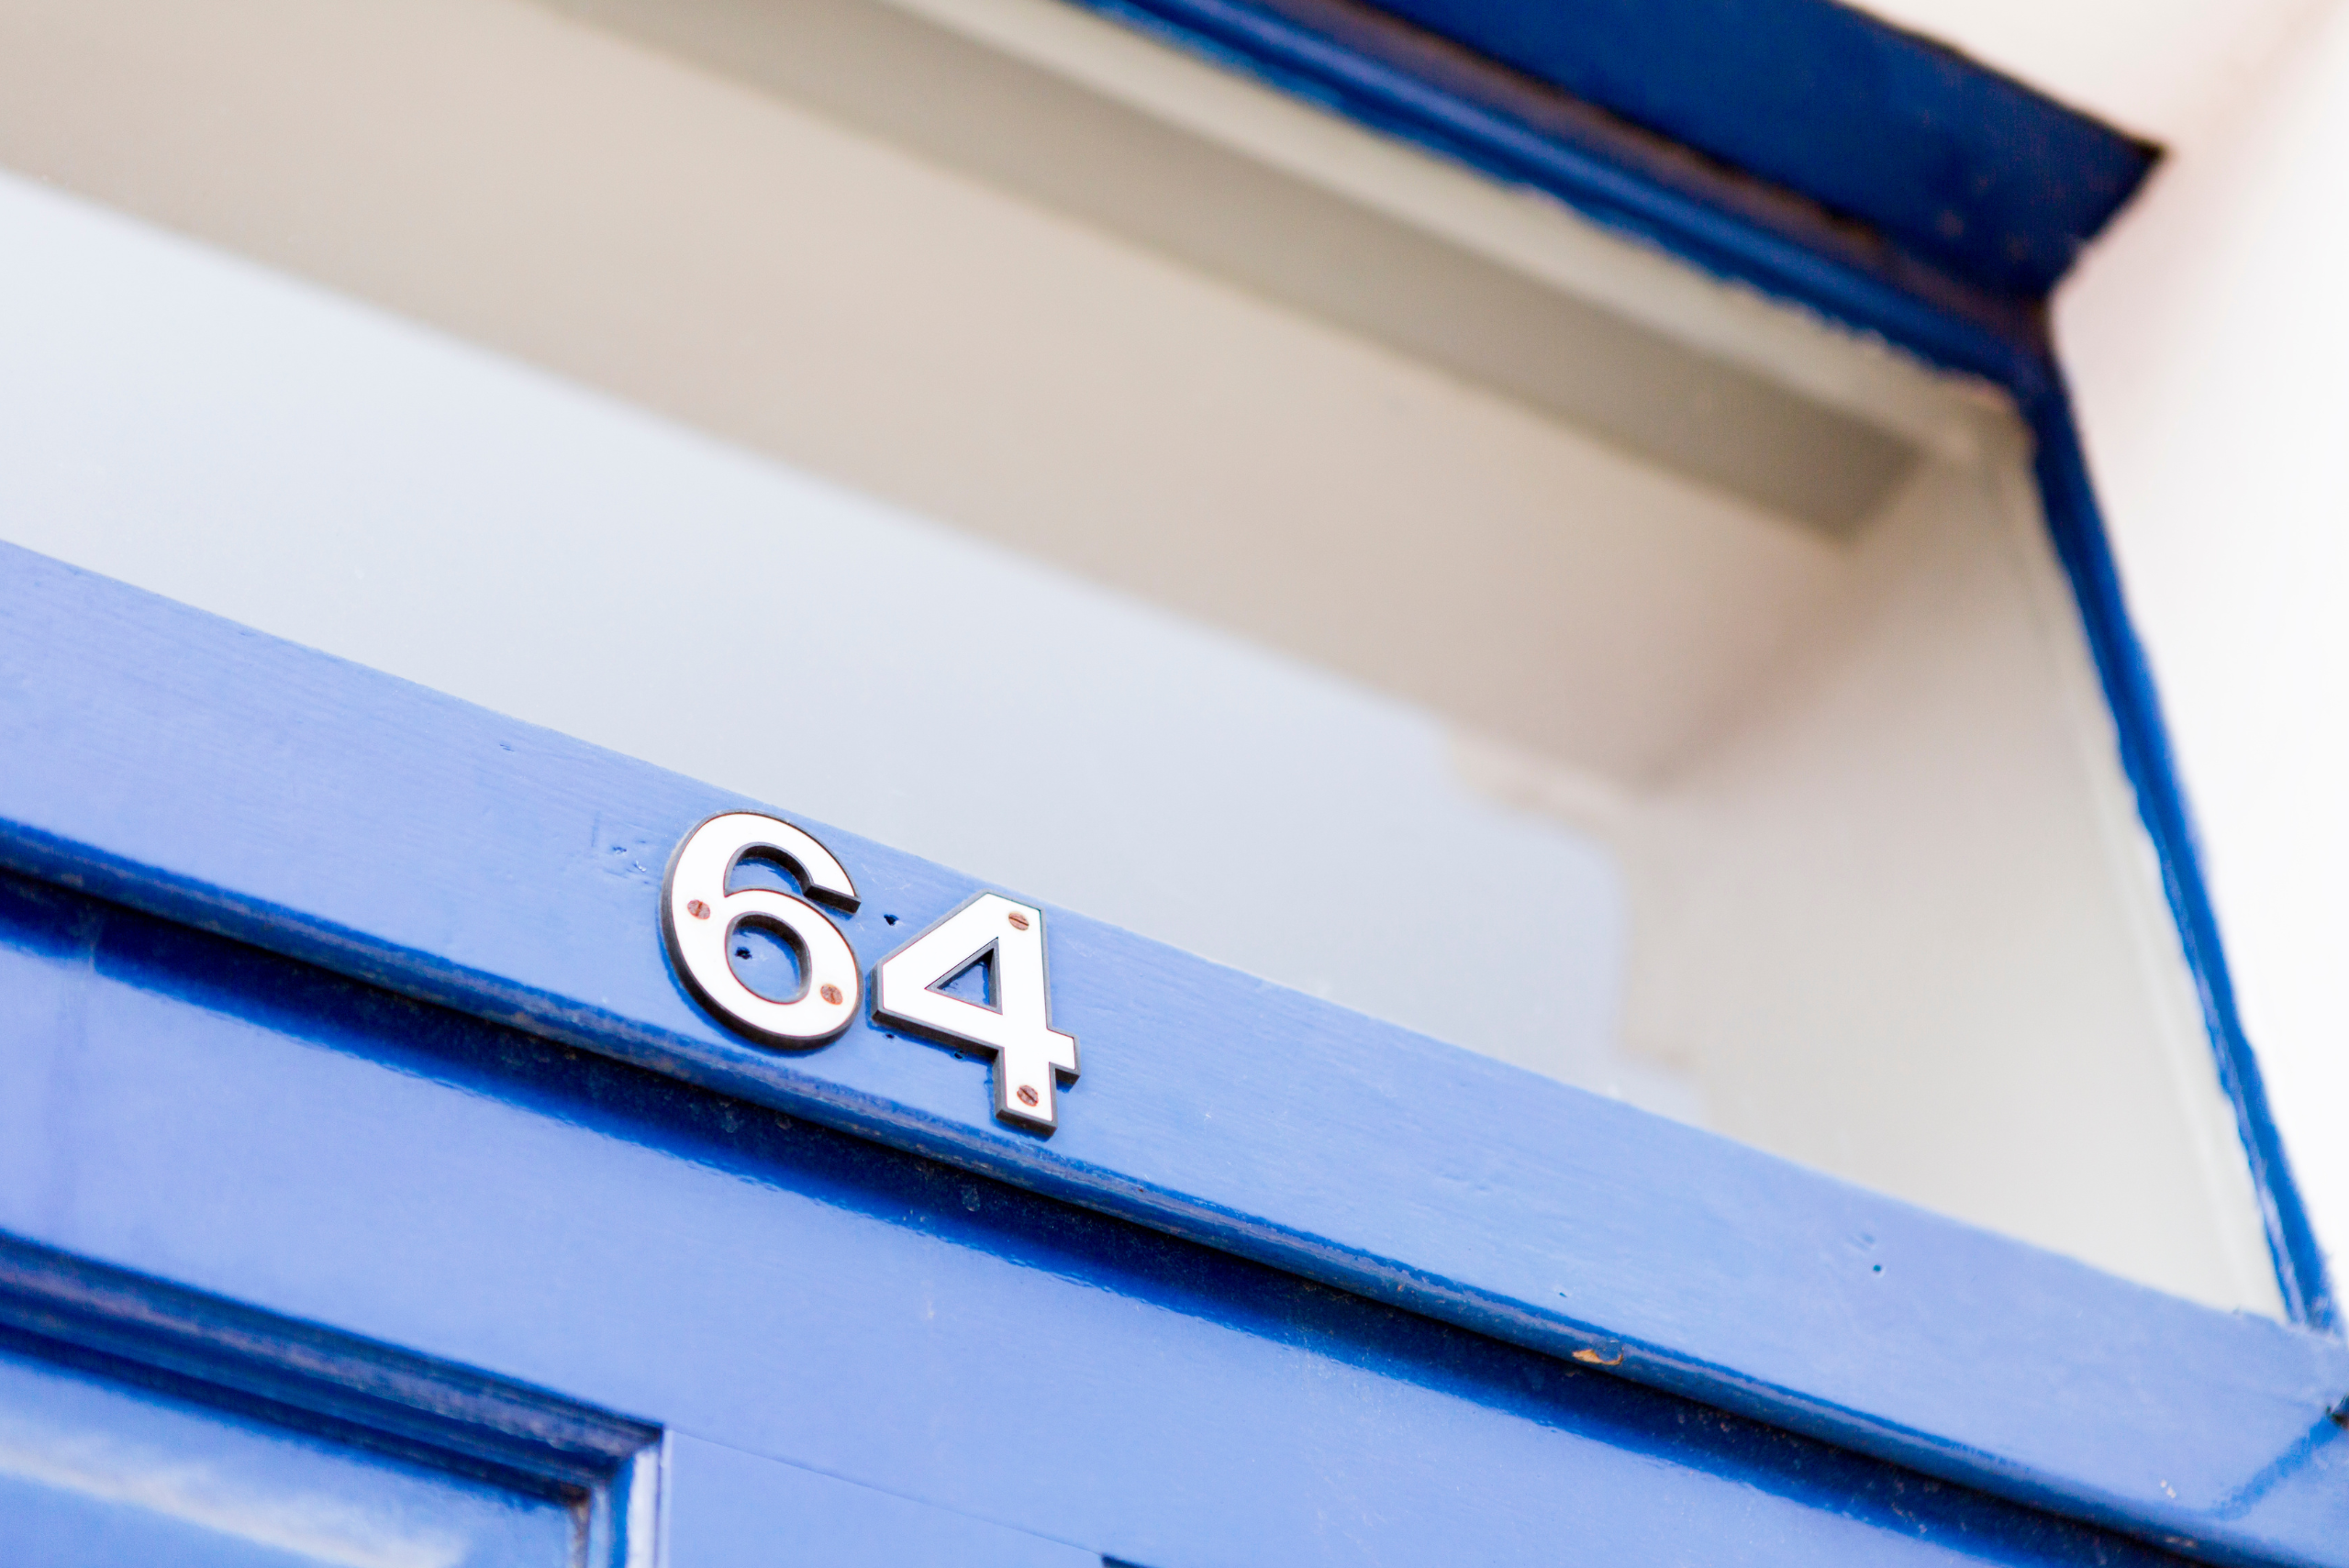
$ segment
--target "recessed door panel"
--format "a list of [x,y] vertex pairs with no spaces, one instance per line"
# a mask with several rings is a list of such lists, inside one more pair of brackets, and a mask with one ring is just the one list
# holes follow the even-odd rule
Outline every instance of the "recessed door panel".
[[576,1512],[563,1498],[523,1492],[143,1387],[20,1355],[0,1355],[0,1559],[13,1568],[104,1568],[107,1565],[169,1564],[175,1568],[569,1568],[575,1561]]

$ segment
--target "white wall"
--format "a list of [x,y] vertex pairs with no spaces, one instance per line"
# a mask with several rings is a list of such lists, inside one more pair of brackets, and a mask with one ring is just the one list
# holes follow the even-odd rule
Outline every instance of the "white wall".
[[2349,6],[2335,1],[2309,11],[2224,112],[2199,125],[2058,294],[2054,321],[2134,615],[2151,654],[2203,836],[2219,912],[2246,1017],[2291,1156],[2337,1264],[2349,1239],[2349,829],[2342,795],[2349,779]]

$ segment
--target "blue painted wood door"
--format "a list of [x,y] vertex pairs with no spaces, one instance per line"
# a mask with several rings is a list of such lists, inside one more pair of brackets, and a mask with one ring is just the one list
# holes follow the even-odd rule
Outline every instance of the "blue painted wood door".
[[[0,994],[7,996],[8,1229],[171,1277],[173,1287],[101,1276],[124,1299],[83,1314],[113,1328],[116,1378],[39,1369],[42,1350],[94,1330],[25,1327],[53,1260],[17,1245],[19,1350],[0,1379],[16,1419],[69,1421],[76,1399],[110,1404],[150,1450],[222,1471],[228,1488],[276,1421],[282,1454],[254,1461],[283,1490],[213,1520],[282,1552],[264,1506],[336,1497],[415,1525],[420,1561],[528,1562],[529,1510],[485,1503],[460,1442],[385,1458],[367,1446],[398,1420],[256,1396],[218,1400],[140,1382],[139,1362],[185,1361],[141,1325],[231,1318],[250,1355],[295,1324],[322,1325],[355,1384],[374,1365],[488,1369],[507,1396],[626,1414],[663,1434],[669,1561],[676,1564],[1283,1562],[2120,1562],[2150,1552],[1760,1425],[953,1169],[408,1000],[54,886],[15,878],[0,889]],[[202,1507],[140,1507],[121,1485],[113,1517],[202,1529]],[[437,1503],[409,1499],[440,1462],[449,1473]],[[300,1468],[328,1466],[344,1443],[339,1492]]]
[[75,1568],[91,1563],[169,1563],[207,1568],[236,1565],[483,1563],[559,1564],[570,1559],[573,1523],[564,1500],[401,1460],[30,1355],[0,1355],[0,1532],[6,1538],[6,1560],[18,1568]]
[[[17,553],[0,552],[0,1392],[19,1524],[0,1562],[106,1560],[106,1531],[178,1531],[192,1561],[317,1560],[731,1563],[2134,1562],[2182,1550],[2220,1562],[2349,1562],[2340,1342],[2284,1325],[2212,1314],[1052,910],[1054,1018],[1085,1040],[1086,1072],[1050,1140],[990,1117],[982,1066],[861,1021],[834,1045],[790,1056],[729,1036],[678,984],[657,935],[660,856],[728,796]],[[827,831],[866,895],[844,928],[866,965],[974,889],[952,873]]]

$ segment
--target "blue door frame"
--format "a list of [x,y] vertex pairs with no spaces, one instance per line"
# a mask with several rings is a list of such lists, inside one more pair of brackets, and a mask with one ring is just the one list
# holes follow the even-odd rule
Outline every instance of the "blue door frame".
[[[649,1541],[657,1519],[662,1431],[528,1386],[513,1385],[313,1324],[278,1318],[248,1307],[0,1235],[0,1348],[234,1418],[308,1432],[435,1470],[472,1476],[497,1489],[565,1503],[574,1512],[580,1568],[633,1568],[629,1540]],[[48,1541],[69,1562],[98,1561],[86,1541]],[[10,1515],[11,1562],[26,1549],[23,1518]],[[61,1524],[86,1530],[104,1512],[85,1507]],[[19,916],[43,906],[40,891],[10,888],[32,899],[16,906]],[[39,1051],[34,1040],[19,1033],[12,1043]],[[18,962],[26,956],[22,940],[9,943]],[[167,1544],[153,1561],[177,1562]]]
[[[2233,1006],[2189,827],[2046,338],[2039,294],[2144,170],[2146,151],[1849,13],[1799,0],[1756,8],[1790,66],[1884,55],[1886,101],[1938,127],[1828,181],[1836,137],[1779,138],[1743,160],[1775,186],[1690,160],[1668,137],[1732,161],[1768,95],[1690,122],[1673,32],[1742,11],[1723,0],[1609,13],[1607,72],[1571,28],[1528,38],[1485,3],[1414,7],[1421,30],[1333,0],[1151,0],[1103,7],[1955,368],[2005,385],[2038,438],[2038,473],[2250,1151],[2292,1324],[2212,1312],[1208,964],[1047,905],[1056,1023],[1084,1040],[1086,1069],[1049,1142],[995,1121],[976,1067],[862,1022],[810,1055],[768,1053],[717,1028],[677,984],[655,934],[660,868],[694,822],[751,803],[13,550],[0,551],[0,967],[8,1048],[0,1197],[0,1325],[49,1355],[104,1335],[125,1367],[193,1352],[169,1324],[244,1322],[250,1351],[175,1372],[234,1402],[277,1344],[332,1338],[328,1362],[490,1390],[463,1446],[519,1409],[561,1410],[604,1435],[603,1487],[658,1434],[675,1561],[718,1562],[781,1529],[901,1544],[904,1561],[1627,1560],[2109,1562],[2173,1551],[2218,1562],[2349,1563],[2349,1358]],[[954,873],[815,824],[864,895],[841,924],[863,965],[980,889]],[[1991,160],[1990,247],[1920,239],[1913,179],[1952,202],[1982,183],[1966,158]],[[290,1419],[398,1426],[402,1406],[334,1417],[330,1373],[269,1407]],[[120,1310],[58,1307],[69,1277]],[[1620,80],[1656,86],[1653,101],[1609,102]]]

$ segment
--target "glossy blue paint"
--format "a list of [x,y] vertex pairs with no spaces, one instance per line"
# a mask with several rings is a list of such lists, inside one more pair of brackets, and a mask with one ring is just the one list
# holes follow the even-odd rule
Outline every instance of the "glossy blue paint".
[[378,1452],[83,1374],[72,1369],[0,1352],[0,1557],[12,1568],[91,1568],[95,1564],[152,1564],[185,1568],[573,1568],[575,1520],[562,1500],[511,1491],[474,1477],[402,1462]]
[[[7,1562],[433,1561],[613,1568],[644,1561],[658,1516],[658,1429],[535,1390],[0,1234],[0,1480]],[[13,1051],[43,1051],[20,1014],[7,1038]]]
[[[996,1125],[979,1073],[947,1052],[858,1024],[834,1046],[792,1057],[751,1048],[709,1022],[674,983],[653,916],[667,850],[696,820],[740,803],[716,791],[26,554],[0,552],[0,725],[13,764],[0,773],[0,857],[26,872],[1163,1230],[1555,1357],[1587,1351],[1638,1382],[1983,1490],[2235,1561],[2349,1562],[2349,1496],[2327,1411],[2349,1388],[2349,1345],[2278,1324],[2207,1311],[1609,1102],[1272,987],[1060,910],[1049,914],[1055,1023],[1085,1041],[1085,1068],[1049,1142]],[[855,876],[863,904],[841,924],[866,965],[975,889],[966,879],[848,835],[818,829]],[[360,1290],[319,1306],[336,1321],[428,1350],[441,1341],[397,1323],[368,1327]],[[618,1408],[664,1411],[565,1379],[555,1385]],[[52,1137],[45,1158],[84,1167],[72,1138]],[[495,1161],[532,1163],[529,1141],[496,1150]],[[310,1151],[328,1172],[343,1162],[331,1140]],[[116,1256],[86,1236],[58,1234],[59,1243]],[[678,1221],[637,1209],[636,1230]]]
[[239,1299],[209,1310],[325,1321],[498,1378],[659,1419],[670,1442],[670,1559],[679,1568],[778,1562],[1066,1564],[1099,1557],[1173,1568],[1272,1562],[2147,1563],[2166,1559],[2144,1547],[1176,1239],[58,888],[0,875],[0,1229]]
[[[2295,1320],[2332,1331],[2342,1327],[2326,1266],[2289,1169],[2239,1016],[2188,810],[2149,671],[2131,627],[2044,321],[2043,294],[2143,175],[2125,143],[1933,47],[1818,0],[1677,0],[1664,6],[1516,6],[1486,0],[1397,0],[1384,9],[1417,17],[1433,32],[1399,28],[1380,11],[1344,0],[1075,0],[1237,70],[1495,177],[1543,191],[1598,221],[1640,236],[1711,272],[1803,304],[1947,369],[1988,379],[2011,394],[2036,439],[2043,506],[2080,611],[2204,1007],[2208,1033],[2250,1158],[2282,1294]],[[1850,211],[1892,210],[1921,194],[1960,214],[1964,237],[2035,259],[2014,275],[1884,243],[1733,171],[1768,164],[1791,189],[1821,199],[1844,178],[1893,180]],[[1727,170],[1524,80],[1496,59],[1552,83],[1592,83],[1645,104],[1651,119],[1728,161]],[[1888,135],[1811,136],[1876,112],[1930,120],[1920,141]],[[1811,118],[1821,83],[1845,90],[1840,111]],[[1887,170],[1912,155],[1936,167],[1909,184]],[[1942,134],[1982,143],[1938,158],[1928,146]],[[1805,88],[1791,108],[1770,102],[1793,83]]]
[[[703,1567],[944,1562],[962,1568],[1086,1568],[1097,1555],[949,1510],[615,1416],[548,1393],[0,1235],[0,1537],[9,1566],[143,1561],[228,1565],[362,1559],[584,1568],[583,1563],[651,1568],[654,1537],[666,1533],[669,1562]],[[473,1284],[451,1272],[436,1288],[466,1294]],[[50,1454],[46,1468],[24,1449],[29,1438]]]

